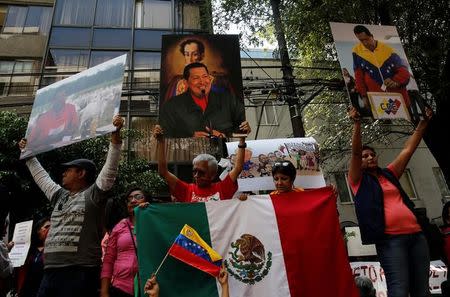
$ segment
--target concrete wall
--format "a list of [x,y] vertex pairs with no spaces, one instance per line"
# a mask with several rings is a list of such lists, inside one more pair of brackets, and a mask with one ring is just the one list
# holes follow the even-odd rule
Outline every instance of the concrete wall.
[[38,35],[18,34],[17,35],[1,34],[0,37],[0,56],[2,59],[7,58],[42,58],[44,53],[46,44],[47,36]]

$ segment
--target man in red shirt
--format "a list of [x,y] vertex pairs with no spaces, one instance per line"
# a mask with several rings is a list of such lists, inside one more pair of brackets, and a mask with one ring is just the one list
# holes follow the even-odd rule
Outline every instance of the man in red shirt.
[[51,109],[50,109],[38,116],[37,120],[31,128],[30,126],[30,132],[27,136],[28,150],[37,151],[44,147],[44,148],[51,144],[55,144],[61,141],[70,140],[78,133],[79,127],[79,117],[75,105],[66,102],[67,96],[65,91],[61,90],[55,96]]
[[166,136],[176,138],[201,137],[211,137],[209,136],[222,137],[229,136],[233,133],[244,130],[248,127],[248,123],[245,119],[245,108],[242,101],[231,94],[226,92],[221,93],[213,90],[212,85],[211,77],[207,68],[204,64],[196,62],[185,66],[183,75],[188,85],[188,91],[173,97],[162,105],[159,114],[159,123],[162,127]]
[[[157,141],[158,171],[161,176],[166,180],[170,191],[175,200],[181,202],[204,202],[212,200],[218,200],[231,199],[238,188],[237,179],[243,168],[245,148],[246,148],[245,137],[241,137],[239,142],[235,165],[223,181],[213,182],[214,178],[216,177],[218,168],[217,161],[214,157],[208,154],[199,154],[193,161],[193,171],[194,183],[189,184],[180,180],[168,170],[165,151],[165,142],[162,129],[158,124],[153,129],[153,134]],[[251,130],[248,125],[244,131],[249,134]]]

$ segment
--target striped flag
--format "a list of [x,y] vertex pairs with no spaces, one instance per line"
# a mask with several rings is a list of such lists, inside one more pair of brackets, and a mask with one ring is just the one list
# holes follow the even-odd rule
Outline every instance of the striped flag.
[[[201,203],[184,203],[151,205],[146,209],[138,209],[136,213],[136,227],[140,274],[143,279],[155,271],[173,242],[174,237],[185,224],[189,224],[207,244],[220,254],[229,273],[230,296],[253,296],[257,297],[274,296],[312,297],[323,296],[346,297],[358,297],[359,294],[354,283],[339,225],[335,198],[330,187],[315,190],[277,195],[250,196],[246,201],[232,200]],[[157,276],[160,287],[160,296],[220,296],[220,286],[215,279],[203,272],[169,257],[162,266]]]
[[222,263],[222,257],[209,246],[199,235],[193,228],[186,224],[181,231],[170,248],[168,254],[194,267],[212,275],[216,278],[219,274]]

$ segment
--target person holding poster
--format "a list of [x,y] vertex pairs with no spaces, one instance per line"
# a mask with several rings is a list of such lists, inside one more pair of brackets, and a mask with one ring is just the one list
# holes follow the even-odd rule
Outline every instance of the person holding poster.
[[[44,275],[37,296],[42,297],[47,296],[84,297],[97,296],[100,283],[101,250],[100,241],[104,232],[102,218],[107,197],[106,193],[113,185],[117,174],[121,147],[122,143],[120,133],[124,120],[117,114],[113,119],[113,125],[117,128],[111,135],[111,142],[104,166],[96,178],[96,166],[91,160],[83,159],[78,159],[61,165],[65,168],[62,177],[62,187],[54,182],[35,157],[29,159],[25,162],[34,180],[54,207],[51,216],[51,227],[45,243],[44,256]],[[18,145],[23,150],[27,146],[24,138]]]
[[294,186],[294,181],[297,175],[297,170],[293,164],[289,161],[284,161],[280,162],[275,162],[272,168],[272,175],[276,190],[271,192],[271,195],[284,193],[295,192],[300,192],[305,190],[301,188]]
[[429,295],[429,275],[430,259],[427,241],[414,211],[414,204],[400,185],[399,180],[423,136],[432,115],[431,109],[426,109],[426,118],[421,121],[406,143],[403,149],[393,162],[384,169],[378,167],[377,155],[373,148],[361,144],[361,123],[359,114],[353,106],[348,113],[353,122],[352,152],[348,177],[350,187],[354,195],[355,207],[363,244],[375,244],[380,263],[385,273],[387,284],[388,296],[392,297],[412,295],[424,297]]
[[378,40],[375,40],[368,28],[362,25],[356,25],[353,31],[360,43],[353,47],[353,64],[355,76],[356,89],[363,99],[366,106],[369,106],[367,92],[391,92],[400,93],[403,97],[405,104],[409,109],[410,103],[409,96],[406,87],[410,79],[410,74],[407,67],[402,61],[401,57],[395,52],[393,48]]
[[193,163],[193,171],[194,183],[189,184],[180,180],[168,170],[165,149],[165,142],[162,128],[157,124],[153,130],[153,135],[157,140],[158,172],[166,181],[169,187],[170,192],[177,202],[204,202],[212,200],[219,201],[217,200],[231,199],[238,188],[237,180],[243,168],[245,149],[247,146],[245,142],[245,137],[241,137],[238,147],[238,151],[234,168],[228,173],[224,180],[217,182],[213,182],[217,174],[218,166],[217,160],[211,155],[207,154],[201,154],[194,158]]
[[186,137],[225,137],[232,134],[233,132],[246,131],[250,132],[249,125],[245,118],[245,111],[243,103],[238,99],[226,93],[218,93],[211,90],[211,78],[207,68],[203,63],[195,62],[188,65],[184,68],[183,76],[188,85],[188,91],[172,98],[163,104],[159,116],[159,120],[166,136],[175,138]]
[[43,276],[44,264],[43,252],[45,243],[50,227],[50,219],[46,217],[36,222],[36,223],[33,227],[33,231],[31,241],[31,246],[24,265],[18,268],[15,273],[16,277],[15,285],[15,289],[18,297],[35,297],[37,293]]

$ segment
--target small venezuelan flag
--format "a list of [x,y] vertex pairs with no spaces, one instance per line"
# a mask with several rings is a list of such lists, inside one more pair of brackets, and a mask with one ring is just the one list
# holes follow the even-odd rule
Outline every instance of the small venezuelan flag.
[[222,257],[207,244],[194,229],[186,224],[184,226],[172,245],[168,253],[175,258],[201,270],[215,277],[219,275],[222,262]]

